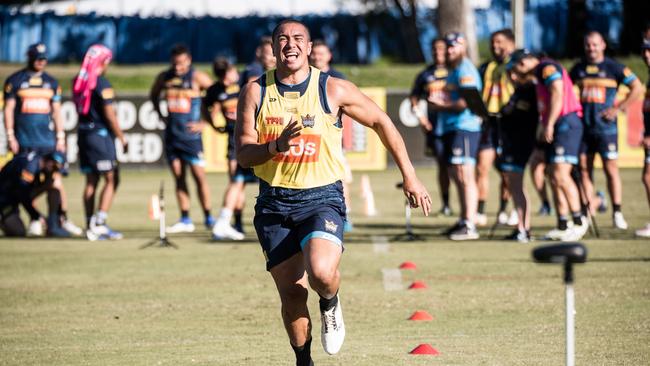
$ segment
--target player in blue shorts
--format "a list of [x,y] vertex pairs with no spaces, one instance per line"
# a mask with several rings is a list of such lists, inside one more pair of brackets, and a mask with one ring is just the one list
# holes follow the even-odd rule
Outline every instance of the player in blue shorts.
[[[244,169],[237,162],[235,154],[235,147],[234,134],[237,112],[237,105],[240,89],[238,82],[239,75],[235,66],[231,64],[224,58],[217,58],[213,63],[213,71],[217,80],[207,91],[202,104],[204,118],[213,126],[217,115],[222,114],[226,122],[225,127],[216,130],[228,134],[228,144],[227,151],[229,183],[224,193],[223,206],[212,229],[213,239],[218,240],[224,239],[235,240],[243,240],[242,212],[245,202],[245,184],[257,181],[252,169]],[[230,223],[234,215],[234,228]]]
[[311,43],[308,29],[297,20],[284,20],[273,30],[273,50],[278,62],[276,70],[269,71],[256,82],[246,84],[240,96],[236,128],[237,158],[242,167],[252,167],[260,180],[260,191],[256,203],[254,223],[266,261],[266,266],[274,280],[282,302],[282,318],[299,366],[314,365],[311,356],[311,322],[307,305],[308,285],[318,293],[321,318],[321,343],[328,354],[339,353],[345,334],[339,291],[340,280],[339,265],[343,250],[343,228],[345,209],[341,180],[345,174],[342,159],[342,126],[339,117],[342,112],[377,132],[402,173],[405,193],[413,207],[422,206],[424,213],[428,214],[431,203],[428,193],[416,176],[402,139],[390,118],[374,103],[350,82],[329,76],[308,64]]
[[[545,153],[553,189],[558,220],[557,228],[552,230],[545,236],[549,239],[565,241],[578,240],[582,238],[588,229],[588,222],[582,215],[579,192],[578,188],[571,175],[573,167],[578,164],[578,156],[583,133],[582,108],[573,91],[573,84],[566,71],[558,62],[547,58],[541,58],[524,49],[520,49],[513,53],[507,67],[520,79],[535,78],[538,109],[541,116],[541,124],[538,139],[546,144]],[[569,214],[571,215],[573,226],[569,226]]]
[[255,52],[255,59],[252,63],[248,64],[242,72],[239,81],[240,87],[242,87],[249,82],[257,79],[265,72],[275,68],[276,64],[276,59],[273,54],[271,38],[267,36],[262,36]]
[[450,176],[458,189],[461,209],[459,221],[449,231],[449,239],[454,240],[474,240],[480,237],[475,225],[478,197],[478,193],[475,175],[475,169],[481,130],[481,119],[470,111],[465,100],[460,96],[459,88],[470,88],[481,90],[481,80],[477,69],[466,56],[466,38],[460,33],[450,33],[445,36],[447,47],[446,59],[449,72],[445,88],[447,98],[437,93],[429,98],[430,105],[438,112],[438,121],[442,126],[443,135],[444,153],[448,166]]
[[435,157],[438,167],[438,172],[437,179],[441,196],[442,204],[439,214],[446,216],[451,216],[452,214],[449,204],[449,191],[450,181],[447,162],[444,156],[442,136],[443,135],[442,124],[438,122],[438,112],[427,102],[427,113],[422,113],[417,107],[418,101],[422,99],[427,100],[435,94],[439,94],[442,99],[447,99],[445,88],[448,72],[446,62],[446,43],[444,38],[437,38],[432,41],[432,53],[433,63],[427,67],[416,76],[409,98],[413,112],[418,118],[421,127],[425,134],[427,155]]
[[[638,100],[642,93],[642,84],[629,68],[605,56],[606,43],[601,34],[596,31],[591,31],[584,36],[585,57],[572,68],[570,72],[571,79],[580,90],[581,100],[584,116],[585,131],[582,144],[580,160],[582,175],[582,181],[587,196],[591,202],[595,202],[593,183],[593,165],[595,154],[599,154],[602,160],[612,205],[613,216],[613,224],[618,229],[624,230],[629,228],[621,210],[622,192],[622,185],[617,162],[618,154],[618,137],[617,118],[619,112],[625,112],[632,101]],[[626,85],[630,91],[620,103],[616,103],[616,95],[619,85]],[[592,206],[592,213],[596,205]]]
[[[86,182],[83,197],[87,228],[86,235],[89,240],[115,240],[123,238],[122,233],[112,230],[107,224],[108,212],[113,202],[116,190],[120,183],[118,164],[115,145],[115,138],[119,140],[125,152],[128,148],[127,141],[118,123],[114,106],[115,92],[108,80],[103,76],[112,58],[112,51],[105,46],[96,44],[91,46],[86,53],[80,71],[73,82],[73,98],[79,115],[78,136],[79,160],[81,172],[86,175]],[[104,178],[104,186],[100,194],[98,209],[95,213],[95,197],[100,178]]]
[[[650,77],[646,85],[646,92],[643,107],[644,131],[643,145],[645,153],[644,161],[644,165],[642,177],[646,192],[649,206],[650,208]],[[650,27],[648,27],[646,31],[648,38],[644,39],[642,46],[642,57],[650,72]],[[650,222],[645,227],[636,231],[635,234],[639,237],[650,238]]]
[[[165,152],[170,169],[175,181],[176,196],[181,214],[180,221],[167,228],[167,233],[186,233],[195,231],[195,227],[189,215],[190,205],[189,192],[186,181],[186,175],[189,168],[197,186],[199,200],[203,210],[205,227],[210,231],[214,225],[215,220],[211,214],[211,207],[210,194],[205,173],[205,163],[203,157],[202,131],[206,124],[201,118],[201,93],[206,90],[212,85],[212,81],[207,74],[192,67],[192,58],[189,50],[186,46],[178,44],[171,49],[171,67],[159,74],[151,88],[149,97],[161,120],[165,121]],[[163,94],[167,105],[167,115],[163,114],[160,105],[161,94]]]
[[[60,204],[60,191],[54,187],[54,174],[63,168],[65,161],[64,153],[55,150],[45,154],[40,154],[33,152],[26,154],[18,154],[0,170],[0,230],[7,236],[25,236],[27,232],[20,218],[19,206],[23,206],[32,220],[42,216],[33,205],[34,198],[44,191],[48,192],[50,203],[55,204]],[[48,217],[48,235],[59,237],[67,237],[71,234],[59,226],[57,215]]]
[[[43,155],[54,151],[65,152],[65,133],[63,129],[63,122],[60,115],[61,101],[61,88],[57,80],[45,71],[47,64],[47,51],[45,45],[41,43],[30,45],[27,51],[27,66],[7,78],[4,89],[5,106],[4,111],[4,118],[9,149],[14,155],[26,155],[32,153]],[[57,171],[53,176],[55,188],[60,191],[55,194],[62,199],[56,199],[58,207],[49,206],[50,218],[57,214],[60,218],[61,225],[64,229],[76,235],[80,235],[84,232],[67,218],[67,199],[62,182],[62,174]],[[44,232],[41,218],[36,218],[29,223],[28,235],[41,236]]]

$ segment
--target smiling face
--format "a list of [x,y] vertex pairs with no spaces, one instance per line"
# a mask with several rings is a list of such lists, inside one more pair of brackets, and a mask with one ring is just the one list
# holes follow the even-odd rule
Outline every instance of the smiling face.
[[186,74],[189,70],[191,66],[191,58],[189,54],[185,53],[182,53],[177,55],[173,55],[171,59],[171,63],[173,67],[176,76],[182,76]]
[[433,59],[436,65],[444,65],[446,58],[446,51],[447,47],[445,41],[440,39],[434,42],[432,49],[432,53]]
[[584,46],[586,58],[591,62],[600,62],[604,57],[604,53],[606,48],[606,44],[604,40],[600,34],[596,33],[592,33],[584,39]]
[[332,54],[327,46],[323,44],[312,47],[312,51],[310,55],[310,61],[313,66],[321,70],[327,71],[332,58]]
[[515,46],[513,42],[503,34],[495,34],[491,40],[491,51],[494,58],[501,61],[505,60],[514,50]]
[[310,39],[308,30],[300,23],[296,23],[288,22],[280,26],[275,34],[273,41],[273,50],[277,63],[277,68],[292,71],[296,71],[309,66],[308,59],[311,52],[312,44]]
[[448,44],[446,50],[447,62],[453,66],[461,62],[465,54],[465,45],[461,43],[456,43],[452,45]]

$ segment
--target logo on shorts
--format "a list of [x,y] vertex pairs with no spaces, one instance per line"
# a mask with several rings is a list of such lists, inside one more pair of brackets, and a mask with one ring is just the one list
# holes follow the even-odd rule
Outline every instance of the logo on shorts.
[[338,226],[338,225],[331,221],[327,220],[325,220],[325,229],[333,233],[336,233]]
[[615,151],[616,149],[616,145],[614,143],[610,143],[608,146],[608,150],[611,151]]
[[460,148],[453,148],[452,150],[452,154],[455,156],[461,156],[462,152],[462,149]]
[[564,147],[560,146],[556,147],[555,151],[557,155],[564,155],[565,151]]
[[312,116],[308,114],[305,116],[301,116],[303,126],[313,128],[315,124],[315,116]]

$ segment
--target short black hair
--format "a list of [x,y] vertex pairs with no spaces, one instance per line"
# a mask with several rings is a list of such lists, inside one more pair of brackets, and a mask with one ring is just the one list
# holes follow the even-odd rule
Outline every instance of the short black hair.
[[233,67],[233,65],[224,57],[218,57],[214,59],[212,67],[214,75],[220,80],[224,79],[225,75],[229,69]]
[[176,44],[171,48],[170,53],[172,57],[178,56],[184,54],[188,54],[186,55],[191,56],[191,54],[189,48],[184,44],[178,43],[180,44]]
[[307,26],[302,22],[298,20],[290,18],[280,21],[273,30],[272,35],[272,40],[275,41],[278,34],[277,34],[281,26],[287,24],[291,23],[298,24],[302,25],[306,30],[308,39],[311,40],[311,37],[310,32]]
[[500,35],[513,42],[515,42],[515,36],[513,31],[509,28],[505,28],[496,31],[492,33],[491,38],[493,40],[496,36]]
[[323,46],[328,48],[329,50],[329,47],[325,41],[321,39],[317,39],[313,41],[312,42],[312,48],[314,48],[318,46]]
[[438,42],[443,42],[446,46],[446,41],[444,37],[436,37],[431,41],[431,45],[432,47]]

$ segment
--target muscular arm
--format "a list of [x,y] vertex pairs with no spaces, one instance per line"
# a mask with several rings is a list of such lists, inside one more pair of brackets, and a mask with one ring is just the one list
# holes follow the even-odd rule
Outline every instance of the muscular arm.
[[563,81],[559,79],[552,82],[549,86],[549,91],[550,97],[548,118],[547,123],[552,129],[560,116],[562,108],[563,102],[564,93],[563,88]]
[[63,124],[63,120],[62,120],[60,111],[61,109],[61,102],[52,102],[52,119],[54,123],[56,140],[56,150],[63,152],[65,149],[65,134]]
[[127,142],[117,120],[114,106],[111,102],[110,104],[105,104],[103,108],[104,108],[104,114],[109,123],[109,126],[114,135],[119,139],[123,146],[124,151],[127,151]]
[[427,216],[431,205],[428,194],[416,176],[415,171],[410,160],[403,140],[389,116],[383,111],[369,98],[365,95],[353,84],[347,81],[339,79],[330,79],[327,86],[328,99],[334,110],[339,109],[344,113],[363,125],[370,128],[376,132],[384,145],[392,155],[402,175],[404,183],[404,190],[413,207],[421,206]]
[[618,105],[618,109],[622,111],[626,111],[629,106],[629,104],[636,100],[640,98],[643,92],[643,87],[641,83],[638,78],[633,80],[631,85],[629,87],[630,91],[624,100]]
[[164,85],[164,73],[160,73],[156,79],[150,90],[149,96],[149,100],[153,103],[153,107],[156,112],[161,120],[165,121],[166,119],[162,112],[160,108],[160,95],[163,89]]

